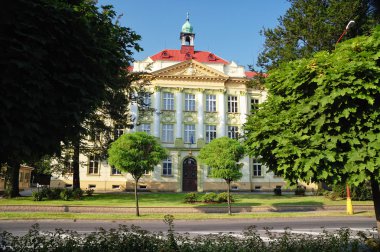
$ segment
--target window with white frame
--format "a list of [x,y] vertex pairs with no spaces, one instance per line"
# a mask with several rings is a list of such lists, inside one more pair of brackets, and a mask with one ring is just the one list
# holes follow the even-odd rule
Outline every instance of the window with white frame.
[[208,143],[212,141],[212,140],[216,138],[216,126],[214,125],[206,125],[206,143]]
[[170,143],[174,142],[174,135],[173,124],[163,124],[162,127],[162,142]]
[[216,112],[216,95],[206,95],[206,112]]
[[251,98],[251,110],[257,110],[258,109],[259,99],[255,98]]
[[140,127],[141,131],[146,133],[149,134],[151,133],[151,125],[149,124],[141,124]]
[[195,140],[195,125],[184,125],[184,141],[185,143],[189,143],[193,144]]
[[161,109],[166,110],[174,110],[174,97],[173,93],[165,92],[163,94],[163,108]]
[[260,163],[258,159],[253,159],[253,176],[255,177],[259,177],[263,176],[262,169],[262,164]]
[[238,126],[228,126],[228,137],[232,139],[238,139]]
[[193,94],[185,93],[185,111],[195,111],[195,95]]
[[121,171],[117,169],[113,166],[111,166],[111,174],[114,175],[121,175],[122,174]]
[[67,173],[72,174],[73,172],[73,160],[71,156],[66,156],[64,161],[64,165],[65,173]]
[[238,105],[237,96],[228,96],[228,101],[227,106],[228,104],[227,108],[228,106],[228,112],[233,113],[237,113],[238,111]]
[[171,157],[166,158],[168,159],[163,160],[162,169],[163,167],[162,174],[162,175],[167,176],[171,176],[172,174],[172,161]]
[[88,174],[99,174],[99,167],[100,159],[98,155],[92,155],[89,157],[89,161]]

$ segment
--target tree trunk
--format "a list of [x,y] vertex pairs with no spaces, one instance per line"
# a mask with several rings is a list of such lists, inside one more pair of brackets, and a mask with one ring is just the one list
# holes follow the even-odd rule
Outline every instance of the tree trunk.
[[374,207],[375,211],[376,221],[378,233],[379,237],[380,235],[380,199],[379,182],[373,177],[375,176],[371,176],[371,185],[373,197]]
[[74,153],[73,154],[73,189],[75,189],[80,188],[80,184],[79,165],[79,161],[80,145],[80,141],[81,140],[77,139],[73,142]]
[[231,212],[231,208],[230,193],[230,185],[231,181],[228,180],[227,183],[228,186],[227,191],[228,196],[227,200],[228,206],[228,213],[229,215],[233,214]]
[[21,196],[19,192],[19,176],[20,166],[20,162],[15,160],[11,160],[8,162],[8,166],[7,169],[11,169],[11,186],[10,197],[12,198]]
[[138,195],[137,188],[138,184],[138,180],[140,179],[135,179],[135,193],[136,209],[136,216],[140,216],[139,211]]

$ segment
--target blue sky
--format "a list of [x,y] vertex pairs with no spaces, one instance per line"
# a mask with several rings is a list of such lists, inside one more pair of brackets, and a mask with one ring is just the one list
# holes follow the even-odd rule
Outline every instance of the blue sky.
[[203,0],[98,0],[99,5],[112,4],[118,14],[123,14],[121,21],[122,25],[130,27],[142,36],[141,45],[145,51],[133,55],[136,60],[141,60],[164,49],[180,49],[179,35],[183,24],[186,19],[186,13],[190,12],[190,23],[194,26],[195,40],[195,50],[202,50],[209,51],[229,61],[234,61],[240,65],[246,66],[257,62],[257,57],[263,48],[264,38],[259,33],[262,28],[274,28],[278,23],[278,19],[291,5],[285,0]]

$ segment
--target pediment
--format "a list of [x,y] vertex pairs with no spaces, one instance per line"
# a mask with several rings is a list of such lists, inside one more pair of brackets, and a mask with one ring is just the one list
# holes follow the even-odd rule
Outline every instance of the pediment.
[[163,77],[172,77],[179,78],[183,77],[184,78],[195,77],[219,79],[227,79],[228,76],[221,72],[215,69],[194,60],[191,60],[183,62],[152,72],[153,75]]

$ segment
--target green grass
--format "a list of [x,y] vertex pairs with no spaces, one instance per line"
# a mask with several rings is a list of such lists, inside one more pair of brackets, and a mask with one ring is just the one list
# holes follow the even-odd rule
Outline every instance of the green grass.
[[[346,203],[345,199],[337,200],[331,200],[322,196],[300,196],[290,195],[276,196],[269,194],[260,194],[242,193],[233,195],[236,200],[233,204],[233,206],[270,206],[274,207],[281,206],[304,205],[322,206],[341,205],[345,205]],[[107,206],[130,207],[134,207],[135,205],[134,197],[133,193],[105,193],[103,194],[95,194],[90,197],[86,197],[82,200],[72,200],[68,201],[58,200],[44,200],[39,202],[33,201],[32,197],[20,197],[12,199],[0,199],[0,205],[62,205]],[[139,193],[139,202],[141,207],[187,207],[210,206],[226,206],[226,204],[210,204],[200,203],[188,204],[183,202],[184,200],[185,193]],[[373,201],[353,201],[353,205],[372,205]]]
[[[162,220],[165,214],[143,214],[139,217],[137,217],[133,214],[99,214],[77,213],[49,213],[35,212],[31,213],[17,212],[4,212],[0,214],[0,220],[30,220],[53,219],[69,219],[74,221],[79,220],[88,220],[92,219],[101,220],[137,220],[152,219]],[[310,217],[326,217],[347,216],[346,212],[334,212],[323,211],[319,212],[295,212],[275,213],[271,212],[257,213],[241,213],[229,215],[227,214],[207,214],[203,213],[191,214],[172,214],[178,220],[192,220],[215,219],[240,219],[247,218],[252,219],[275,218],[287,218]],[[354,215],[357,216],[374,217],[374,211],[363,211]]]

